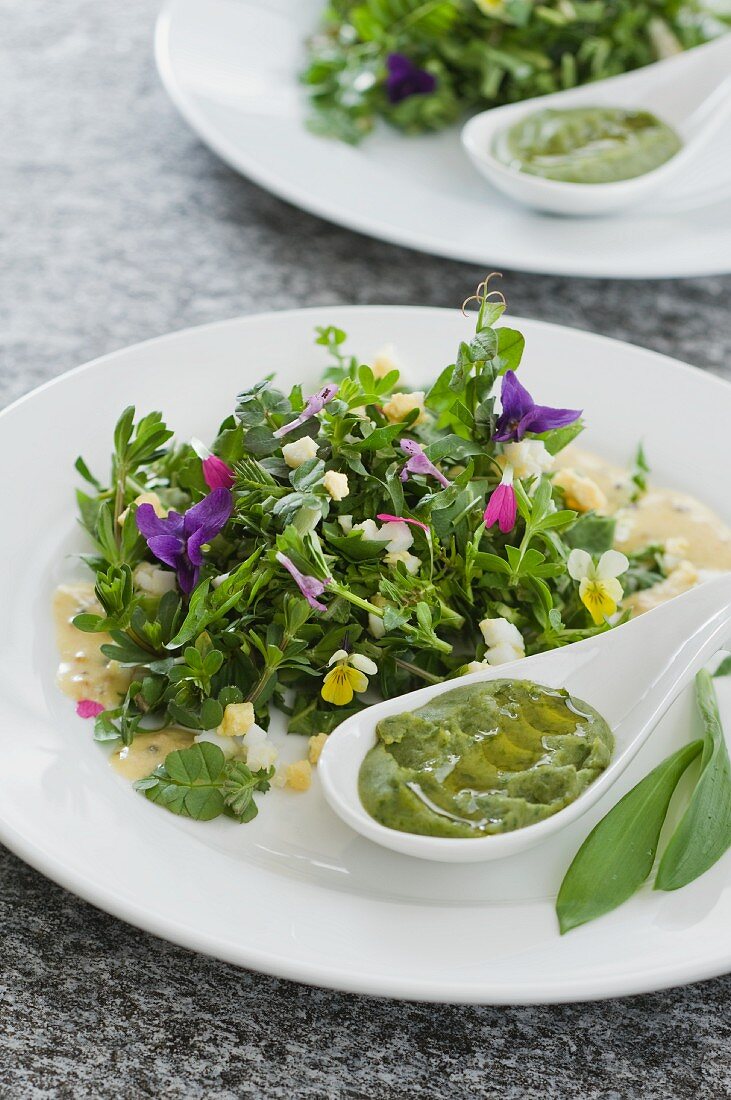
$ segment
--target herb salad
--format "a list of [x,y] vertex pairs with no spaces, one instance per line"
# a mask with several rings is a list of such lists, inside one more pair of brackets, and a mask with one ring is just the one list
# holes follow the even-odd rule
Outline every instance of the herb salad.
[[321,27],[308,43],[308,64],[301,78],[309,90],[313,111],[310,126],[316,132],[353,143],[362,139],[380,118],[403,131],[417,133],[442,129],[466,113],[562,90],[629,71],[708,40],[727,29],[728,17],[698,0],[547,0],[539,4],[522,0],[328,0]]
[[243,392],[209,448],[198,441],[176,442],[158,411],[135,419],[135,409],[125,409],[116,427],[110,477],[102,482],[80,457],[76,465],[87,486],[77,494],[81,521],[93,545],[85,560],[95,573],[95,606],[73,618],[77,630],[107,636],[101,647],[104,657],[127,670],[129,685],[115,707],[91,698],[78,701],[78,714],[94,719],[96,739],[130,747],[137,736],[170,726],[190,731],[192,745],[173,751],[137,787],[173,812],[202,819],[225,813],[245,822],[257,812],[254,797],[277,781],[276,753],[266,739],[271,707],[285,713],[289,731],[321,742],[338,723],[370,702],[535,652],[594,635],[630,614],[617,611],[622,597],[663,579],[662,555],[651,549],[626,554],[613,550],[614,519],[567,507],[567,492],[550,473],[556,454],[582,431],[581,411],[538,404],[517,378],[525,341],[517,330],[499,323],[506,305],[485,279],[476,293],[475,332],[425,393],[406,391],[394,361],[383,355],[370,367],[345,351],[345,333],[331,327],[317,329],[316,341],[331,358],[319,390],[308,397],[298,385],[285,395],[270,377]]

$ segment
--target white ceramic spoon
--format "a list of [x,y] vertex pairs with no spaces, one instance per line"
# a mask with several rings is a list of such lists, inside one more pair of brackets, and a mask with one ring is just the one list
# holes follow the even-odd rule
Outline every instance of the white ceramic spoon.
[[[496,188],[526,205],[553,213],[580,216],[612,213],[648,199],[694,165],[731,118],[731,33],[719,40],[633,72],[564,91],[481,112],[466,123],[462,131],[462,144],[474,165]],[[603,184],[570,183],[537,177],[505,165],[494,154],[494,144],[501,134],[526,115],[545,108],[571,108],[584,106],[614,107],[649,110],[676,130],[684,143],[678,153],[658,168],[633,179]],[[698,183],[698,203],[717,197],[719,190],[731,190],[728,165],[719,165],[720,179],[710,180],[707,171]]]
[[[731,574],[722,575],[634,620],[594,638],[423,689],[379,703],[349,718],[329,736],[318,766],[325,796],[332,809],[352,828],[374,842],[407,855],[445,862],[476,862],[502,858],[531,847],[583,815],[621,775],[673,701],[725,641],[731,630]],[[548,819],[512,832],[476,838],[439,838],[402,832],[380,825],[362,806],[358,793],[358,774],[363,758],[376,741],[375,730],[379,719],[419,707],[436,696],[461,686],[503,678],[527,679],[551,687],[563,687],[598,710],[614,731],[615,749],[609,767],[577,800]]]

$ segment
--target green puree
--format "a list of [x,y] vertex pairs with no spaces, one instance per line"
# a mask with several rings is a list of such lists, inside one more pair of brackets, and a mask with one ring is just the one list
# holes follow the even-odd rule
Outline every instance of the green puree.
[[660,166],[680,150],[681,142],[674,130],[649,112],[615,108],[583,107],[562,110],[544,109],[531,113],[498,136],[493,151],[500,161],[525,173],[561,181],[587,184],[617,182],[642,175]]
[[473,837],[511,831],[547,818],[573,801],[608,766],[614,739],[606,721],[591,707],[560,689],[552,689],[527,681],[503,679],[454,689],[415,711],[392,716],[377,723],[377,743],[366,755],[359,773],[359,796],[368,813],[382,824],[400,831],[447,837]]

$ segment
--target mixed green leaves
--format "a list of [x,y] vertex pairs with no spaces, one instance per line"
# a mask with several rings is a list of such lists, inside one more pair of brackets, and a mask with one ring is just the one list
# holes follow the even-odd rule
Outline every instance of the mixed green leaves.
[[[368,366],[346,348],[346,334],[334,327],[317,328],[316,341],[330,359],[324,373],[329,398],[308,414],[314,383],[281,391],[268,376],[243,391],[211,442],[212,456],[201,460],[199,443],[176,442],[160,413],[123,412],[115,430],[110,470],[106,479],[79,458],[76,468],[86,483],[77,505],[92,549],[84,558],[94,573],[96,604],[74,620],[81,631],[104,634],[103,655],[130,670],[131,684],[123,698],[96,718],[95,735],[101,741],[128,746],[139,733],[171,724],[196,732],[217,729],[228,705],[251,701],[257,723],[267,729],[272,706],[287,714],[290,732],[305,735],[327,732],[376,697],[389,697],[458,675],[487,651],[478,623],[484,618],[505,618],[521,632],[527,654],[561,646],[608,628],[594,625],[565,566],[574,546],[599,556],[613,541],[613,520],[566,508],[563,491],[544,470],[581,429],[581,423],[545,432],[529,442],[546,460],[516,474],[517,519],[508,533],[484,525],[485,505],[502,479],[506,458],[502,443],[495,442],[496,402],[505,373],[519,369],[525,344],[521,332],[501,323],[505,302],[485,281],[476,293],[475,328],[425,394],[407,393],[397,365],[386,357]],[[212,779],[197,756],[202,769],[197,780],[184,781],[179,757],[146,788],[149,796],[179,813],[204,814],[226,801],[231,768]],[[368,694],[337,707],[320,694],[331,657],[340,649],[353,650],[376,663]],[[187,555],[193,540],[185,524],[192,509],[200,531],[200,503],[218,493],[230,494],[230,509],[188,558],[185,585],[175,555]],[[663,575],[660,553],[635,559],[624,579],[629,591],[652,583]],[[406,517],[409,551],[391,552],[377,516]],[[212,489],[204,463],[214,456],[229,485]],[[416,446],[422,464],[417,472],[406,470],[408,446]],[[321,595],[313,603],[298,575]]]
[[[700,0],[547,0],[540,4],[517,0],[329,0],[321,26],[308,43],[309,59],[302,77],[314,106],[310,126],[318,133],[353,143],[362,139],[380,118],[409,134],[442,129],[466,113],[561,90],[631,70],[724,32],[726,16],[714,13]],[[388,57],[399,53],[433,78],[431,92],[394,97],[388,94]]]
[[565,876],[557,898],[556,909],[562,934],[617,908],[637,891],[651,873],[668,809],[680,780],[692,762],[700,757],[700,771],[684,814],[666,846],[653,884],[657,890],[673,890],[687,885],[711,867],[731,845],[731,768],[711,677],[703,670],[696,679],[696,694],[703,721],[703,740],[694,740],[667,758],[625,795],[594,828],[579,849]]

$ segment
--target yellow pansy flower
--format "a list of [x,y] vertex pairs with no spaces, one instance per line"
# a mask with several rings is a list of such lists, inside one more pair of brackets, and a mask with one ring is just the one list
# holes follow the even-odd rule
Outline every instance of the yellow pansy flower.
[[616,611],[623,594],[623,589],[617,578],[629,568],[629,561],[624,554],[615,550],[606,550],[596,564],[587,550],[575,549],[570,552],[567,564],[569,575],[579,582],[579,596],[590,613],[595,625],[600,625]]
[[322,698],[338,706],[346,705],[352,701],[354,693],[364,693],[368,687],[368,675],[376,675],[377,665],[364,655],[355,653],[349,654],[344,648],[334,652],[329,661],[330,671],[326,673],[321,691]]

